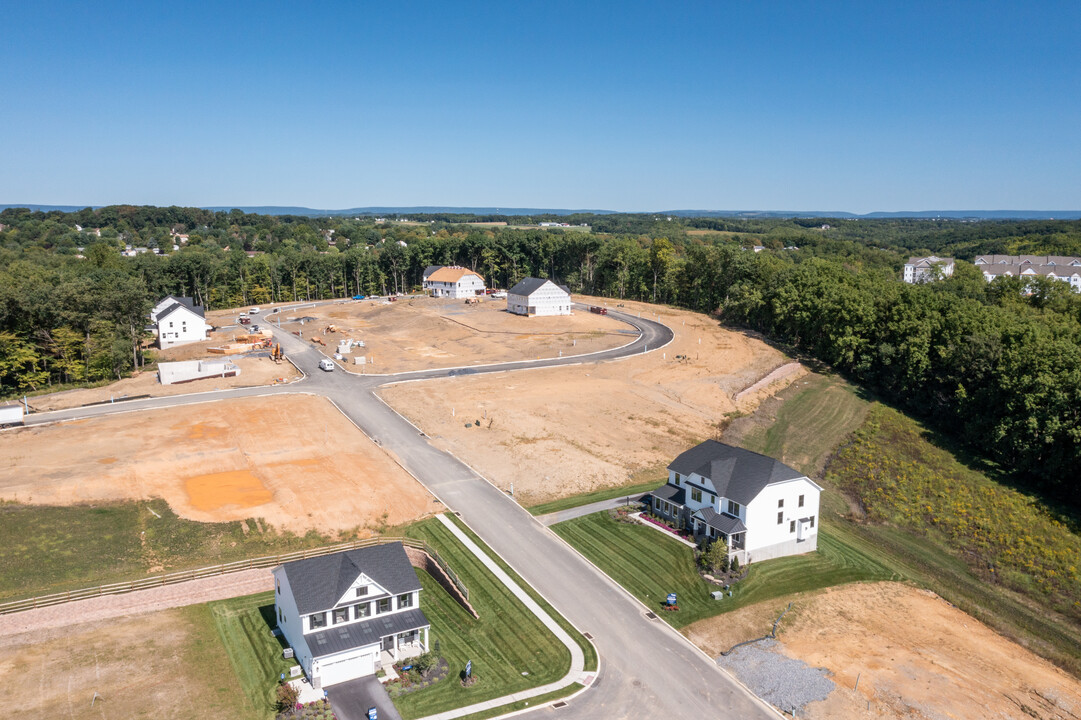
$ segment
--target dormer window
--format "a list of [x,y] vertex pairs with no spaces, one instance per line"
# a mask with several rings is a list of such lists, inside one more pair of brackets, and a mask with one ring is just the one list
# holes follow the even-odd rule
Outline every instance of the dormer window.
[[311,630],[326,627],[327,621],[325,612],[309,615],[309,625]]
[[344,607],[342,608],[338,608],[333,611],[333,616],[334,624],[344,623],[349,620],[349,607]]

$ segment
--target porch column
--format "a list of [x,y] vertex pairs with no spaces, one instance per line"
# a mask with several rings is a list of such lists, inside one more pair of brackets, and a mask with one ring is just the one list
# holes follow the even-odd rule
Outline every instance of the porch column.
[[424,652],[429,652],[429,628],[425,627],[423,630],[423,636],[422,645]]

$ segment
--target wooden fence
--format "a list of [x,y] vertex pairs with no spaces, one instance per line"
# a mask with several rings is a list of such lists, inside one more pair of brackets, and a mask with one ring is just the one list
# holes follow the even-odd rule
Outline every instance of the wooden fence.
[[0,603],[0,615],[18,612],[96,597],[121,594],[253,569],[276,567],[282,563],[355,549],[396,542],[426,552],[444,570],[468,601],[469,591],[457,575],[435,550],[422,541],[405,537],[379,537],[281,554],[248,559],[207,567],[158,575],[131,581],[107,584],[3,603]]

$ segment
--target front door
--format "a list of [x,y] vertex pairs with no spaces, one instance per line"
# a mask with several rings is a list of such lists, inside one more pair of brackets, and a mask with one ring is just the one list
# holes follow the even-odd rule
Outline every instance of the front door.
[[382,644],[381,649],[384,651],[392,651],[394,648],[394,636],[390,636],[382,638]]

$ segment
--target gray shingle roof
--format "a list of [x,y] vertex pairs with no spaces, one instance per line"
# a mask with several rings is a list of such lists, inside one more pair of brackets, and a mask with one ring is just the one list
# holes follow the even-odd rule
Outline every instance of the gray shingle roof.
[[335,626],[306,635],[305,639],[315,658],[377,643],[382,637],[427,627],[431,624],[420,609],[412,609],[401,612],[397,612],[375,617],[366,621]]
[[182,308],[186,309],[194,313],[200,317],[205,317],[203,306],[191,306],[178,302],[174,302],[157,315],[156,322],[160,322],[175,311]]
[[[526,296],[530,295],[546,283],[551,281],[546,279],[532,278],[525,278],[518,283],[509,290],[507,294]],[[566,287],[557,285],[561,289],[569,293]]]
[[685,492],[683,488],[668,484],[666,484],[655,490],[650,493],[653,497],[663,500],[669,501],[679,505],[685,505]]
[[422,275],[422,279],[426,279],[435,272],[445,266],[427,266]]
[[743,522],[737,518],[729,515],[715,512],[712,508],[705,507],[700,509],[693,514],[693,517],[700,519],[709,526],[726,535],[730,535],[734,533],[746,532],[747,528]]
[[799,478],[805,475],[775,459],[713,440],[708,440],[681,454],[668,466],[669,470],[684,475],[696,473],[711,480],[719,496],[731,499],[744,505],[749,504],[768,484]]
[[299,613],[303,615],[330,609],[334,606],[356,580],[362,572],[393,595],[401,594],[421,589],[421,585],[401,543],[390,543],[285,563],[281,566],[287,576]]

